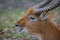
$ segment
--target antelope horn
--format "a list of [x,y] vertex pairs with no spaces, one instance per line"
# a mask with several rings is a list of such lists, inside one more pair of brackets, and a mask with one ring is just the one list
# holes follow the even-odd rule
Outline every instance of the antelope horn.
[[[60,0],[57,0],[52,2],[46,6],[42,8],[38,9],[35,10],[35,13],[39,14],[41,12],[47,11],[45,12],[50,11],[58,7],[59,5],[60,7]],[[50,4],[51,4],[51,5],[50,6]]]
[[45,1],[38,4],[39,5],[33,6],[36,8],[42,8],[43,7],[52,1],[53,0],[45,0]]

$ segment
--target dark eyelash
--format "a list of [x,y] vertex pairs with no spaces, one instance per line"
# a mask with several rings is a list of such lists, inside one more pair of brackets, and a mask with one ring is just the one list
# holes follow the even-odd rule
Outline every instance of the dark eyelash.
[[33,17],[31,17],[29,18],[35,20],[35,18]]

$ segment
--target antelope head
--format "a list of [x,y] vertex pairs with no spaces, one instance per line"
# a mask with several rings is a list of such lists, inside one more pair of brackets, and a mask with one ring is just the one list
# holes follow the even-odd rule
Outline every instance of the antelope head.
[[60,0],[45,0],[45,1],[38,4],[34,6],[29,8],[26,14],[23,18],[18,21],[16,26],[17,26],[21,27],[21,31],[24,29],[22,28],[26,28],[29,32],[34,33],[38,33],[38,34],[42,32],[42,30],[46,25],[45,26],[46,22],[48,25],[48,21],[51,20],[51,13],[48,12],[51,11],[53,9],[54,9],[60,5]]

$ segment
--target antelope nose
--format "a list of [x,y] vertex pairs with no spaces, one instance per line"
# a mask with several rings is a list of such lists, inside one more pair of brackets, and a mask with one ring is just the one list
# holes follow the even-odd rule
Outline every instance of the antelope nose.
[[17,24],[14,26],[18,27],[20,25]]
[[23,27],[19,24],[14,25],[17,27]]

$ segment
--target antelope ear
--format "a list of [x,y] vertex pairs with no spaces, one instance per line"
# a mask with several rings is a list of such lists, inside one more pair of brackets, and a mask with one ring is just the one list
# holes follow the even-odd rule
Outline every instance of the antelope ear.
[[46,20],[48,18],[48,14],[46,13],[41,13],[40,18],[42,20]]

